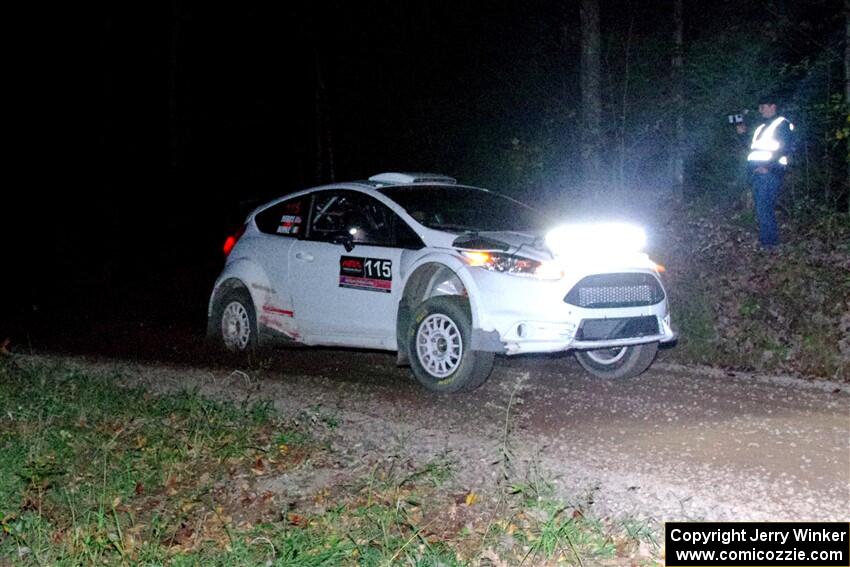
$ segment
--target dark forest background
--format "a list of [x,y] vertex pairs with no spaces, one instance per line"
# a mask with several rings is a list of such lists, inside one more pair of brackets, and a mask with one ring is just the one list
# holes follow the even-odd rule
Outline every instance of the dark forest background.
[[[220,3],[175,1],[90,4],[21,19],[21,79],[15,83],[28,103],[23,134],[12,159],[26,165],[26,172],[7,185],[4,230],[9,235],[5,282],[17,288],[5,297],[4,313],[27,318],[74,312],[94,320],[104,313],[166,321],[185,315],[195,324],[204,318],[204,303],[222,259],[220,243],[252,206],[268,198],[332,180],[362,179],[380,171],[437,171],[560,211],[589,204],[639,202],[657,207],[740,209],[746,186],[743,151],[726,115],[741,112],[755,122],[757,97],[770,91],[781,95],[784,113],[797,125],[798,142],[782,205],[793,214],[834,215],[848,209],[847,9],[841,0],[681,2],[682,68],[675,71],[676,0],[437,2],[345,1]],[[599,172],[588,180],[582,114],[582,4],[597,4],[599,15]],[[681,185],[675,173],[678,156],[684,167]]]

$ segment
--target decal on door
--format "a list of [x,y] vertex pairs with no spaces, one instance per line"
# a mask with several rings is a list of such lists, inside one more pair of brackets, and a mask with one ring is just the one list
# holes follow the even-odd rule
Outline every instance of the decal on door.
[[278,308],[274,306],[268,304],[263,306],[263,311],[270,313],[290,317],[294,317],[294,312],[290,310],[286,310]]
[[392,284],[392,261],[388,259],[383,259],[343,256],[340,259],[339,287],[379,292],[390,293]]
[[280,308],[269,303],[265,303],[262,307],[261,313],[259,313],[258,322],[260,327],[272,330],[294,340],[299,340],[300,338],[296,325],[293,319],[294,315],[293,311]]

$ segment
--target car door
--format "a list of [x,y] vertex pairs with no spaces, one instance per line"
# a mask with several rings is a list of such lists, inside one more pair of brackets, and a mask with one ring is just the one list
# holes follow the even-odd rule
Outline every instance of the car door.
[[356,191],[328,190],[313,194],[307,237],[295,242],[290,250],[290,287],[292,291],[295,315],[306,341],[319,344],[390,348],[395,344],[395,320],[401,291],[399,272],[402,249],[396,246],[394,227],[397,218],[390,209],[371,196]]

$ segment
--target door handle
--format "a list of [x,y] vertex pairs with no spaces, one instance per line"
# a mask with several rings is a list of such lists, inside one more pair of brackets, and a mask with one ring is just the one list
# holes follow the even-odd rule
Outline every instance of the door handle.
[[296,258],[303,261],[307,262],[311,262],[314,260],[314,256],[311,254],[304,252],[297,252],[295,255]]

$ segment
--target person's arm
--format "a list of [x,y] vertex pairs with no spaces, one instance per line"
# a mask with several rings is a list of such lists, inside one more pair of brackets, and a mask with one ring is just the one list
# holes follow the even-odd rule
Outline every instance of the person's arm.
[[786,120],[781,125],[778,132],[781,146],[781,151],[786,155],[790,155],[794,150],[794,146],[793,133],[791,129],[791,123]]
[[736,125],[736,131],[738,135],[739,143],[744,147],[749,148],[749,138],[747,135],[747,126],[742,123]]

